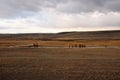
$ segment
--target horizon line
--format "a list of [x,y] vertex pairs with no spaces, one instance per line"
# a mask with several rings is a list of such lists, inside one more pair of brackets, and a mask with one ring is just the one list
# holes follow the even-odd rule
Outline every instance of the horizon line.
[[88,31],[66,31],[54,32],[30,32],[32,33],[26,32],[27,33],[23,32],[19,33],[15,33],[9,32],[11,33],[0,33],[1,34],[55,34],[63,33],[67,32],[65,33],[69,32],[67,33],[72,32],[100,32],[109,31],[107,32],[112,31],[120,31],[120,30],[96,30],[90,31],[92,30]]

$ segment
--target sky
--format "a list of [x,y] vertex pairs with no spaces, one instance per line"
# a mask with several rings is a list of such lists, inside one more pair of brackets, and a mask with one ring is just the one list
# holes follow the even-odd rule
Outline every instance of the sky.
[[0,33],[54,33],[68,31],[90,31],[109,30],[120,30],[120,0],[0,0]]

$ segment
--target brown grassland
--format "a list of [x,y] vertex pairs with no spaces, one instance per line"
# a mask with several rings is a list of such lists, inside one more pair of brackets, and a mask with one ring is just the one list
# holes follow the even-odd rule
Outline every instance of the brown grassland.
[[[85,33],[67,32],[56,34],[5,34],[1,34],[0,37],[0,80],[120,80],[120,31],[111,31],[105,32],[107,31],[103,32],[87,32]],[[87,47],[81,48],[70,48],[69,49],[68,44],[73,44],[71,45],[78,44],[83,44]],[[33,46],[34,42],[35,44],[37,43],[39,47],[40,48],[29,47]],[[94,46],[100,46],[98,47],[92,47]]]
[[32,45],[34,43],[39,43],[37,44],[41,47],[42,47],[46,46],[44,47],[49,46],[56,46],[67,47],[69,43],[70,44],[85,44],[87,46],[95,46],[93,45],[102,46],[106,45],[109,46],[120,46],[120,40],[86,40],[72,41],[48,41],[34,40],[0,40],[0,47],[9,47],[14,46],[12,47],[16,46],[23,47],[27,47],[28,45]]
[[116,48],[0,48],[0,80],[120,80],[120,49]]

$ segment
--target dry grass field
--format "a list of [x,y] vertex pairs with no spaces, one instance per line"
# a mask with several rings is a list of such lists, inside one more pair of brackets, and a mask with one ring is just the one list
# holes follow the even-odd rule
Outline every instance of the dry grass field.
[[0,80],[120,80],[120,49],[118,48],[0,48]]
[[[120,32],[119,30],[117,31],[108,31],[88,32],[66,32],[54,34],[0,34],[0,80],[120,80]],[[76,43],[78,45],[83,44],[86,46],[84,47],[75,48]],[[33,47],[37,42],[38,46],[37,48]],[[69,47],[68,48],[69,44],[73,46],[74,44],[74,47]]]
[[71,44],[85,44],[87,46],[95,46],[93,45],[101,46],[105,45],[110,46],[120,46],[120,30],[115,30],[117,31],[101,31],[85,32],[63,32],[54,34],[48,33],[44,34],[40,33],[32,34],[33,33],[27,34],[0,34],[0,47],[4,47],[19,46],[29,45],[34,43],[38,43],[40,47],[41,46],[64,46],[64,47],[68,46],[69,42]]
[[45,46],[50,46],[51,47],[53,46],[56,47],[54,46],[58,47],[56,46],[67,47],[68,45],[69,44],[85,44],[87,46],[95,46],[93,45],[102,46],[106,45],[109,46],[119,46],[120,48],[120,40],[86,40],[72,41],[48,41],[34,40],[0,40],[0,47],[9,47],[13,46],[13,47],[17,46],[22,47],[27,47],[28,45],[32,45],[34,43],[38,43],[38,44],[40,47]]

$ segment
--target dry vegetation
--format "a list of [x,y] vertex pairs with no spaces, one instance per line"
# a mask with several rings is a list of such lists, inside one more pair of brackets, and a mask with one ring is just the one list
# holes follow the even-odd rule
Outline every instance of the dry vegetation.
[[[54,34],[13,34],[15,35],[10,34],[6,34],[0,35],[0,80],[120,80],[120,39],[119,34],[120,36],[120,31],[112,31],[108,32],[88,32],[84,33],[69,32]],[[68,44],[83,44],[86,46],[111,46],[113,47],[95,48],[87,48],[89,47],[82,48],[63,48],[68,46]],[[37,43],[41,48],[32,48],[28,46],[35,44],[33,43]],[[51,48],[46,48],[48,47],[53,47]],[[116,49],[115,45],[116,46],[118,47]]]
[[83,48],[40,48],[0,48],[0,80],[120,80],[120,49],[110,48],[93,49]]
[[37,43],[41,46],[68,46],[68,43],[72,43],[73,44],[77,43],[78,44],[93,45],[93,46],[96,45],[100,46],[104,45],[111,46],[120,46],[120,30],[116,31],[104,31],[88,32],[66,32],[54,34],[0,34],[0,47],[4,47],[17,46],[27,45],[35,43]]
[[24,46],[28,47],[26,46],[31,45],[34,43],[38,43],[38,44],[40,47],[45,46],[60,46],[67,47],[69,43],[70,44],[85,44],[87,46],[95,46],[93,45],[102,46],[106,45],[109,46],[120,46],[120,40],[86,40],[72,41],[48,41],[34,40],[0,40],[0,47],[6,47],[17,46],[21,47],[19,46],[24,47],[22,46],[26,47]]

